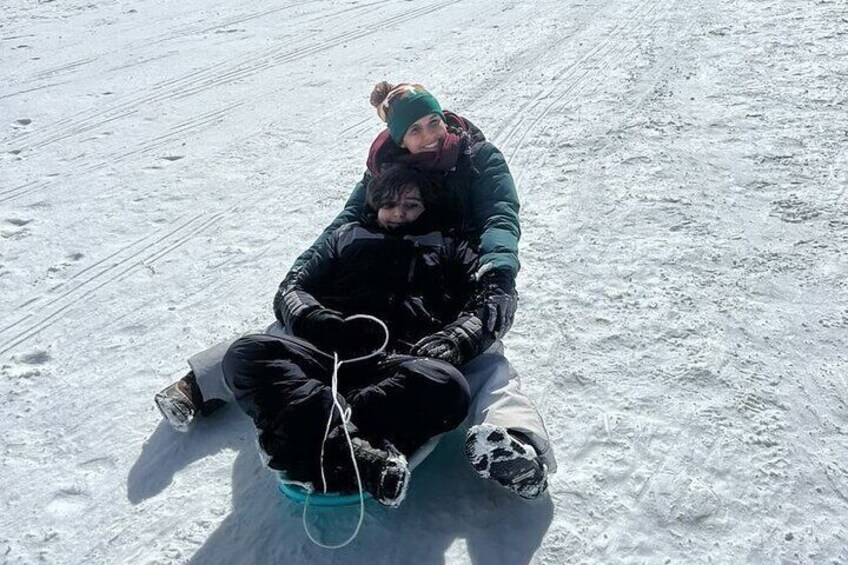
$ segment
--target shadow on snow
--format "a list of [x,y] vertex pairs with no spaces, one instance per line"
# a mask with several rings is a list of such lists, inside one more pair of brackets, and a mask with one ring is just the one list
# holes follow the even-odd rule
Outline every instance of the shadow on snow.
[[[548,495],[537,501],[525,501],[476,476],[462,454],[463,433],[459,431],[446,435],[431,456],[415,470],[406,501],[399,509],[389,510],[372,501],[366,503],[366,514],[359,536],[347,547],[337,550],[326,550],[312,544],[303,532],[302,517],[303,507],[278,495],[273,475],[261,465],[254,445],[252,424],[231,407],[211,419],[198,421],[188,434],[173,433],[163,421],[146,443],[128,478],[128,498],[134,505],[159,494],[170,485],[175,474],[192,462],[228,447],[239,450],[233,469],[233,507],[231,513],[196,552],[190,563],[262,563],[309,564],[366,562],[370,564],[391,563],[444,564],[446,553],[458,538],[464,540],[465,549],[455,548],[449,552],[463,551],[474,564],[519,564],[529,562],[553,519],[553,505]],[[338,509],[310,508],[308,520],[312,532],[325,544],[340,543],[355,529],[359,505]]]

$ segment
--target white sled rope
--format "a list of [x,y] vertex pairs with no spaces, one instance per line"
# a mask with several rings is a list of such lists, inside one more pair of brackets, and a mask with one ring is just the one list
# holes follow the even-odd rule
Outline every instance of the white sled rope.
[[339,549],[349,544],[357,537],[364,519],[365,506],[364,497],[364,491],[358,466],[355,457],[354,449],[347,425],[351,421],[352,413],[350,407],[343,409],[338,397],[338,371],[343,364],[367,360],[382,353],[388,345],[389,339],[389,330],[383,321],[373,316],[362,314],[349,316],[345,321],[357,319],[368,319],[374,321],[383,328],[385,335],[384,343],[375,351],[367,355],[351,359],[339,360],[338,353],[334,351],[334,368],[332,376],[331,387],[333,399],[333,405],[329,414],[327,425],[321,447],[320,466],[324,494],[327,494],[327,484],[324,469],[324,458],[325,446],[331,427],[334,413],[337,409],[343,421],[343,429],[349,447],[350,455],[356,477],[359,496],[360,511],[358,521],[354,532],[344,541],[338,544],[330,545],[321,542],[309,531],[307,517],[312,489],[308,489],[302,516],[303,527],[307,536],[314,544],[326,549]]

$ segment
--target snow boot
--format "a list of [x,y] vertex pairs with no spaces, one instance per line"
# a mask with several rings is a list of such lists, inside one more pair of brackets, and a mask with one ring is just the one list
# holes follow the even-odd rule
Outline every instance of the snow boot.
[[[395,508],[399,506],[405,498],[410,476],[407,458],[388,441],[381,442],[378,448],[362,438],[353,436],[351,441],[355,458],[364,490],[370,493],[376,501],[385,506]],[[336,428],[328,439],[326,455],[327,481],[328,490],[344,492],[356,491],[358,489],[355,472],[351,463],[350,448],[341,428]]]
[[182,432],[187,432],[192,422],[198,414],[209,415],[225,403],[220,400],[212,400],[208,402],[204,402],[193,372],[189,371],[184,377],[157,393],[154,397],[154,402],[162,415],[175,430]]
[[465,448],[467,457],[477,473],[484,478],[491,479],[525,499],[536,499],[547,490],[546,468],[539,458],[534,448],[526,439],[500,426],[484,423],[470,427],[466,437]]

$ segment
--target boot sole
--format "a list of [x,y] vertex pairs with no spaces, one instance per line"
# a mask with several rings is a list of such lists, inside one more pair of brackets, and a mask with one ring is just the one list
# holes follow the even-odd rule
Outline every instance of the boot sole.
[[547,480],[545,467],[539,462],[535,449],[531,446],[522,444],[510,436],[504,428],[490,424],[480,424],[471,428],[466,439],[465,450],[469,461],[479,476],[490,479],[526,499],[535,499],[547,490]]

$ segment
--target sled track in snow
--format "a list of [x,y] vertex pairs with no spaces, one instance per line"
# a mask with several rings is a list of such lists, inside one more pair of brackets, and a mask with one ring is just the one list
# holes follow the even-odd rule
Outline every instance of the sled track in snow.
[[137,146],[132,150],[117,154],[89,169],[91,171],[113,164],[124,162],[136,156],[146,154],[175,142],[179,139],[198,132],[221,121],[231,111],[243,105],[242,101],[201,115],[176,125],[167,133],[155,137]]
[[[107,155],[92,163],[83,163],[67,168],[62,178],[67,179],[69,175],[84,173],[93,173],[106,167],[124,162],[136,157],[148,154],[165,147],[174,142],[196,133],[221,121],[229,112],[244,104],[239,102],[214,111],[208,112],[176,125],[166,133],[155,137],[138,145],[129,151]],[[48,187],[52,184],[49,180],[28,182],[13,188],[0,191],[0,203],[10,201],[27,196]]]
[[68,287],[59,294],[38,305],[44,296],[28,301],[16,309],[36,304],[35,312],[26,313],[18,319],[0,330],[0,335],[11,333],[0,345],[0,355],[4,355],[12,349],[50,327],[61,314],[80,303],[80,301],[104,287],[123,278],[132,272],[152,265],[216,223],[236,208],[234,207],[212,214],[199,214],[187,220],[164,234],[154,234],[142,238],[89,265],[59,285],[53,287],[53,291]]
[[7,189],[0,190],[0,203],[6,202],[42,189],[50,185],[50,181],[39,180],[34,181],[30,181],[20,185]]
[[[474,85],[464,89],[462,95],[454,99],[451,107],[456,109],[465,107],[472,108],[489,92],[494,91],[500,85],[509,80],[514,68],[525,68],[529,66],[539,66],[540,55],[545,52],[555,50],[570,37],[565,35],[561,35],[553,39],[550,43],[540,42],[535,49],[520,52],[514,58],[510,59],[506,69],[492,73]],[[357,136],[363,134],[374,125],[373,116],[362,119],[340,131],[338,135],[350,135]],[[462,57],[456,56],[448,59],[447,64],[456,62]]]
[[27,78],[22,84],[26,84],[30,82],[39,81],[60,73],[70,71],[89,64],[96,61],[96,58],[85,58],[42,70]]
[[56,82],[37,86],[14,92],[6,94],[0,94],[0,100],[13,97],[24,94],[37,91],[46,89],[70,83],[70,80],[66,80],[64,81]]
[[[239,24],[258,19],[291,9],[321,1],[322,0],[303,0],[305,1],[291,3],[280,7],[238,16],[223,20],[211,25],[205,23],[191,24],[168,32],[161,35],[144,44],[152,45],[170,41],[188,36],[211,32],[234,25]],[[338,13],[349,11],[345,9]],[[336,15],[334,12],[331,16]]]
[[[258,19],[305,5],[315,3],[322,0],[306,0],[301,2],[288,4],[284,6],[232,17],[213,24],[205,23],[189,24],[163,33],[142,42],[131,43],[120,51],[109,51],[101,53],[94,57],[73,61],[44,69],[28,77],[23,78],[19,83],[23,85],[77,69],[111,56],[125,50],[139,49],[154,45],[185,38],[194,35],[213,32],[238,24]],[[107,69],[106,73],[128,68],[170,56],[170,53],[161,56],[132,62]],[[361,9],[370,5],[347,8],[306,21],[308,22],[333,17],[357,9]],[[29,92],[34,89],[27,89],[0,96],[0,99],[11,97]],[[68,83],[70,80],[41,87],[39,89]],[[380,0],[384,2],[389,0]]]
[[[245,79],[266,70],[330,50],[346,42],[358,40],[379,32],[388,27],[404,23],[461,2],[463,0],[446,0],[442,2],[418,8],[380,20],[353,30],[346,31],[303,47],[288,48],[288,44],[275,46],[250,56],[245,60],[241,58],[219,63],[154,85],[151,92],[122,101],[104,109],[86,110],[46,127],[47,133],[40,136],[37,131],[5,142],[16,144],[16,149],[27,150],[38,149],[97,129],[108,123],[135,114],[140,106],[190,97],[207,90]],[[301,42],[303,38],[296,38],[288,43]],[[373,5],[366,6],[376,11]]]
[[[598,44],[574,63],[558,71],[556,82],[550,87],[537,93],[532,99],[515,109],[508,118],[500,122],[501,126],[495,129],[490,139],[503,149],[503,145],[516,135],[521,134],[522,145],[512,152],[511,159],[523,144],[524,139],[536,124],[548,114],[568,94],[578,89],[597,71],[613,66],[614,56],[626,51],[629,53],[639,47],[639,41],[625,41],[623,46],[614,44],[614,39],[623,32],[644,30],[649,22],[645,22],[644,18],[652,14],[663,0],[644,1],[632,9],[630,15],[606,36],[602,42]],[[550,42],[540,42],[538,48],[518,53],[514,58],[509,60],[505,70],[489,74],[476,84],[466,89],[453,105],[455,107],[472,107],[488,93],[510,79],[515,69],[535,68],[541,66],[540,56],[546,52],[553,51],[574,37],[567,35],[559,35]],[[529,126],[523,127],[526,120],[523,114],[534,110],[546,101],[550,100],[544,108],[544,113]],[[363,133],[372,119],[366,118],[346,128],[342,133]],[[598,58],[603,64],[601,69],[592,68],[586,69],[586,65]],[[582,73],[572,85],[564,84],[582,71]],[[457,56],[448,60],[455,61],[461,58]],[[557,97],[553,100],[549,99],[553,96]],[[627,28],[634,27],[633,31]]]
[[493,137],[502,149],[510,148],[507,161],[513,163],[531,133],[553,110],[560,106],[568,95],[577,92],[585,86],[594,75],[610,67],[619,55],[631,52],[638,47],[642,35],[640,32],[648,26],[647,18],[652,15],[663,0],[644,1],[633,8],[626,18],[591,49],[579,59],[557,73],[557,78],[549,88],[540,91],[527,103],[515,110]]

